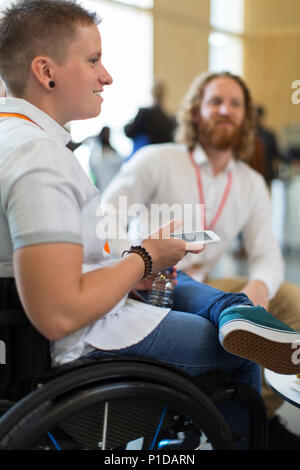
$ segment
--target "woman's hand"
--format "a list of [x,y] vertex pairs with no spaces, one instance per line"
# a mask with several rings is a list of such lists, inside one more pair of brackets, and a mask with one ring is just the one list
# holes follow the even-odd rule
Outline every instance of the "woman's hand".
[[[134,252],[110,265],[84,273],[82,273],[82,266],[84,257],[83,246],[73,243],[46,243],[28,246],[15,250],[13,260],[16,281],[19,293],[26,312],[33,325],[46,337],[51,341],[56,341],[91,324],[108,313],[113,308],[129,293],[143,276],[145,265],[142,257]],[[144,246],[149,252],[153,260],[153,274],[175,265],[185,254],[185,241],[169,237],[176,225],[173,221],[156,232],[155,239],[150,238],[144,241]],[[149,289],[154,277],[138,285],[139,289]]]
[[153,266],[152,271],[155,273],[167,269],[172,266],[174,266],[184,257],[186,253],[193,253],[197,254],[203,251],[204,247],[196,250],[186,250],[186,245],[185,241],[171,237],[172,233],[181,226],[181,222],[179,222],[174,219],[150,235],[149,238],[145,239],[142,244],[144,247],[150,254],[152,258]]
[[[156,272],[155,274],[152,274],[148,279],[137,282],[134,288],[137,290],[146,291],[150,290],[152,286],[154,280],[156,276]],[[172,270],[172,276],[174,285],[177,285],[178,283],[177,278],[177,274],[176,267],[173,267]]]

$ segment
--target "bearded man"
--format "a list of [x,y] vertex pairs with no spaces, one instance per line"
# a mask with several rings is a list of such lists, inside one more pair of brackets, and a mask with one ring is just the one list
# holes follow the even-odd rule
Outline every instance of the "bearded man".
[[[165,208],[172,208],[176,217],[176,210],[180,207],[185,231],[199,229],[199,210],[204,207],[202,228],[211,229],[221,238],[221,243],[207,247],[199,256],[187,254],[177,267],[196,279],[225,291],[246,293],[254,305],[261,305],[276,317],[300,332],[300,287],[284,282],[284,265],[278,244],[272,233],[271,226],[269,193],[263,177],[247,165],[246,160],[253,154],[254,132],[253,107],[250,93],[242,78],[227,72],[197,77],[188,91],[178,116],[177,144],[151,145],[142,149],[126,164],[104,193],[102,200],[104,210],[111,204],[117,213],[120,209],[120,196],[127,197],[126,203],[132,218],[129,222],[128,240],[110,240],[112,253],[117,256],[132,242],[144,237],[149,229],[154,208],[160,208],[160,224],[170,220],[170,211]],[[218,260],[230,247],[240,233],[248,259],[248,278],[230,278],[213,280],[209,277]],[[269,418],[269,448],[299,449],[300,438],[289,432],[274,413],[283,402],[265,385],[263,392]],[[133,209],[135,203],[143,203],[149,211],[140,210],[139,217]],[[118,221],[124,221],[123,231],[127,229],[127,220],[122,213]]]

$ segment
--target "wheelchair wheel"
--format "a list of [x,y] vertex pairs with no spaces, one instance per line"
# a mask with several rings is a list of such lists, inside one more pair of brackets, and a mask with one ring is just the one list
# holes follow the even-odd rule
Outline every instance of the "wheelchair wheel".
[[70,372],[49,382],[23,399],[0,419],[0,449],[59,449],[113,450],[118,449],[137,450],[200,449],[205,447],[215,449],[234,449],[231,433],[222,416],[211,402],[201,390],[181,375],[155,365],[137,362],[115,361],[106,363],[100,363]]

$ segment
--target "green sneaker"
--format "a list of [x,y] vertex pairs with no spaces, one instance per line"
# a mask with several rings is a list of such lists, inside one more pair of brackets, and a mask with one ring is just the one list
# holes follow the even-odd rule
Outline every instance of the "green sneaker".
[[300,334],[289,327],[270,314],[263,308],[259,306],[247,306],[243,305],[226,308],[221,314],[219,318],[219,339],[224,349],[233,354],[246,358],[255,362],[272,371],[282,374],[296,374],[300,373]]

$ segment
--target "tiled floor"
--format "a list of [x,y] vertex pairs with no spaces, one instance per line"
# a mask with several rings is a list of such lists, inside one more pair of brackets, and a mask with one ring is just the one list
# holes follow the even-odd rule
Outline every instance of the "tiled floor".
[[[245,259],[236,257],[228,253],[218,264],[213,273],[215,277],[234,276],[242,276],[247,274],[247,268]],[[300,286],[300,251],[289,251],[284,254],[286,273],[286,280]],[[300,436],[300,409],[286,402],[278,409],[278,415],[280,415],[286,423],[286,426],[292,431]],[[300,314],[300,304],[299,306],[299,316]]]

